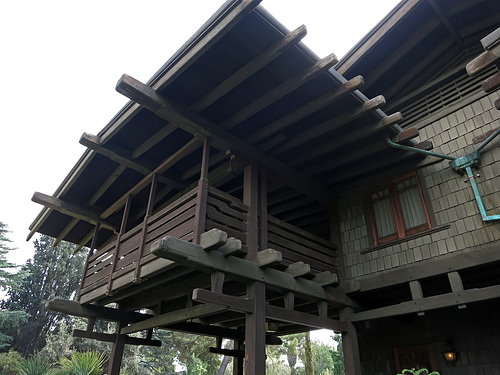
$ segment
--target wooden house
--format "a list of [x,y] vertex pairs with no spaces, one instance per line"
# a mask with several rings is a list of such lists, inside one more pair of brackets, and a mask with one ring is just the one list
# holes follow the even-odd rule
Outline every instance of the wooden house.
[[[234,356],[234,374],[265,374],[265,344],[280,344],[279,336],[323,327],[342,333],[347,374],[394,374],[403,368],[426,366],[446,374],[488,374],[500,371],[500,325],[495,318],[500,288],[497,269],[500,258],[500,150],[497,138],[500,114],[493,106],[499,94],[483,92],[480,83],[494,72],[499,47],[493,35],[480,42],[500,25],[500,2],[493,0],[404,0],[339,62],[334,55],[320,59],[301,42],[307,30],[302,26],[289,32],[254,0],[228,0],[146,84],[124,74],[116,89],[131,100],[98,135],[83,134],[80,142],[88,148],[52,197],[36,192],[32,199],[45,206],[30,228],[32,234],[40,232],[90,249],[77,301],[52,300],[47,308],[89,318],[87,331],[74,331],[76,336],[114,342],[108,374],[118,374],[125,344],[158,345],[151,337],[152,328],[184,331],[217,337],[217,346],[211,351]],[[464,64],[485,52],[493,67],[480,70],[481,60],[470,78]],[[92,331],[96,318],[118,322],[115,335]],[[222,338],[235,340],[235,350],[221,348]],[[447,362],[444,352],[455,353],[455,362]],[[144,339],[129,336],[133,332],[144,332]]]

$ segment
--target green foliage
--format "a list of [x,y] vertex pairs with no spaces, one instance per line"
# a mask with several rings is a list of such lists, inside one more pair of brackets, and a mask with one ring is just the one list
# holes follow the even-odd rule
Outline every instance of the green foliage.
[[103,367],[106,360],[104,353],[99,354],[99,353],[92,351],[87,352],[74,352],[70,358],[64,357],[59,361],[59,363],[63,369],[67,371],[68,375],[101,375],[103,372]]
[[55,297],[70,299],[75,296],[79,284],[84,262],[84,255],[80,253],[73,254],[73,245],[62,243],[54,248],[52,247],[53,239],[47,236],[42,235],[39,240],[34,240],[35,250],[34,257],[26,262],[22,267],[22,271],[29,275],[20,282],[19,288],[11,288],[8,292],[8,299],[2,303],[2,307],[10,311],[24,311],[30,315],[26,323],[21,326],[17,332],[10,332],[14,336],[13,347],[26,357],[43,348],[45,344],[45,336],[56,329],[63,316],[60,314],[49,311],[44,308],[45,302]]
[[417,369],[413,368],[411,369],[403,369],[400,375],[408,374],[413,375],[440,375],[438,371],[434,371],[430,373],[429,372],[426,368],[415,370]]
[[16,351],[11,350],[5,353],[0,353],[0,375],[18,375],[18,369],[24,358]]
[[51,363],[48,359],[41,356],[34,356],[27,359],[24,359],[21,363],[18,370],[20,375],[51,375],[52,373],[53,367]]
[[333,371],[332,375],[345,375],[344,358],[342,340],[342,336],[338,334],[333,336],[334,341],[337,341],[336,350],[331,350],[330,352],[333,363]]

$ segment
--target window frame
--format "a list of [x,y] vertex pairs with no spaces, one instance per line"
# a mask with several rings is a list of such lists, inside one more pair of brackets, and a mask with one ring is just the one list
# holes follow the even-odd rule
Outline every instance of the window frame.
[[[429,199],[425,188],[417,171],[413,171],[397,178],[391,180],[385,184],[380,186],[376,189],[371,190],[367,196],[369,217],[369,222],[371,226],[371,238],[374,246],[382,245],[409,237],[428,230],[432,228],[436,225],[431,211]],[[403,211],[399,197],[401,191],[397,191],[397,183],[412,177],[415,178],[420,198],[424,211],[426,222],[414,227],[406,228]],[[394,220],[396,228],[396,232],[382,237],[378,236],[375,220],[374,200],[372,198],[372,194],[388,189],[389,196]]]

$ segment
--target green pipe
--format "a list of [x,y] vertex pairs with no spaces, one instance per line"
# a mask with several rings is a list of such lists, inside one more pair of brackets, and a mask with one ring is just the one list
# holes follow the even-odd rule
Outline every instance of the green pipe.
[[386,137],[386,140],[392,147],[408,151],[419,153],[430,156],[438,157],[439,158],[451,160],[455,160],[457,158],[449,156],[436,153],[430,151],[424,150],[409,146],[402,145],[395,143],[388,137]]
[[478,185],[471,167],[466,165],[465,169],[466,171],[471,184],[480,213],[482,217],[483,221],[493,221],[500,220],[500,215],[496,215],[488,216],[480,193]]

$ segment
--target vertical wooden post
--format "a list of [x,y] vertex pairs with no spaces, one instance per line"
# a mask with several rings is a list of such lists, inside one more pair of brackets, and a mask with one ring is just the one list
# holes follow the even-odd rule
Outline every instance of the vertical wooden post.
[[258,206],[259,197],[258,193],[259,189],[258,176],[258,167],[256,162],[251,162],[249,165],[245,166],[244,173],[243,203],[248,206],[247,231],[247,244],[248,252],[246,256],[246,260],[257,261],[257,253],[259,249],[258,216],[258,212],[259,204]]
[[199,244],[201,235],[205,230],[206,211],[207,207],[208,193],[208,170],[209,162],[210,144],[210,140],[207,136],[204,141],[201,167],[200,178],[198,185],[197,199],[196,204],[194,236],[194,242]]
[[113,344],[112,351],[110,356],[107,375],[119,375],[125,346],[126,335],[119,334],[121,330],[126,324],[122,322],[118,322],[116,325],[116,338]]
[[358,342],[357,333],[356,327],[351,322],[350,318],[354,311],[352,307],[344,307],[339,310],[340,314],[340,320],[347,322],[349,331],[342,333],[342,340],[344,355],[345,375],[361,375],[361,366]]
[[[244,359],[243,357],[240,353],[237,357],[233,357],[233,375],[244,375]],[[242,340],[234,340],[234,349],[238,350],[240,352],[245,349]]]
[[95,229],[92,241],[89,252],[87,256],[81,281],[78,293],[77,301],[80,301],[81,295],[81,291],[83,288],[86,276],[87,276],[90,257],[92,256],[97,245],[97,241],[98,235],[100,229],[100,225],[101,224],[97,223]]
[[246,314],[245,349],[245,375],[258,375],[265,374],[265,357],[266,339],[265,316],[265,306],[266,302],[265,291],[265,284],[260,282],[252,282],[247,285],[247,294],[249,298],[254,300],[253,313]]
[[266,170],[263,166],[261,169],[261,174],[259,182],[259,220],[259,242],[260,250],[266,249],[268,246],[268,238],[267,234],[268,230],[267,213],[267,175]]
[[331,203],[328,207],[329,226],[330,236],[330,241],[336,245],[336,250],[338,262],[338,268],[337,273],[341,280],[345,280],[346,278],[342,247],[341,248],[340,228],[338,220],[337,209],[337,203]]
[[132,195],[128,195],[124,209],[120,231],[117,237],[116,241],[115,250],[112,263],[110,269],[107,287],[106,295],[112,295],[112,288],[113,274],[116,268],[116,263],[119,258],[119,254],[121,242],[121,237],[126,231],[127,224],[131,203],[132,199]]
[[140,265],[141,259],[143,257],[147,236],[148,224],[148,220],[152,214],[153,210],[154,202],[155,198],[158,179],[158,175],[154,174],[152,179],[147,207],[142,227],[141,238],[141,242],[137,254],[135,270],[133,281],[135,283],[141,283],[140,274],[141,269]]

